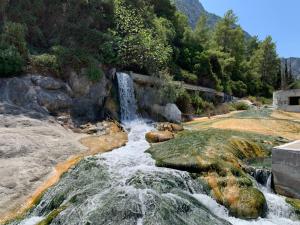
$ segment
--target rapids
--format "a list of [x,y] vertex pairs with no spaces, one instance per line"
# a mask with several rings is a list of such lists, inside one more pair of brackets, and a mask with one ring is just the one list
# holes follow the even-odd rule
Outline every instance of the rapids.
[[155,162],[146,151],[150,146],[145,139],[145,134],[154,128],[151,123],[137,117],[132,82],[129,75],[118,73],[122,118],[124,127],[128,132],[128,144],[111,152],[84,159],[72,170],[64,175],[58,184],[51,188],[46,192],[37,206],[28,214],[26,219],[16,224],[27,225],[34,225],[45,219],[49,220],[49,215],[58,212],[51,220],[49,224],[58,225],[76,225],[80,224],[87,225],[95,224],[112,225],[228,225],[300,225],[300,222],[295,220],[295,216],[292,209],[285,201],[283,197],[276,195],[263,186],[259,186],[266,198],[269,210],[266,218],[248,221],[230,217],[226,208],[220,205],[208,195],[209,191],[206,185],[198,180],[193,180],[189,173],[166,168],[155,167]]

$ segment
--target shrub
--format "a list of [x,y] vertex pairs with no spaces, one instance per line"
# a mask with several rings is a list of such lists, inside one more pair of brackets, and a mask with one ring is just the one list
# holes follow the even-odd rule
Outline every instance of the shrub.
[[0,47],[0,77],[6,77],[20,74],[23,71],[24,61],[20,54],[15,47],[11,46],[7,47],[2,47],[4,46]]
[[93,64],[89,65],[89,66],[86,71],[86,75],[88,76],[90,80],[95,81],[100,80],[103,75],[103,72],[101,68]]
[[176,101],[176,104],[183,113],[192,113],[194,110],[192,106],[192,101],[191,97],[187,91],[185,91],[179,95]]
[[246,110],[250,109],[249,105],[245,104],[247,103],[241,102],[234,102],[236,103],[232,103],[232,107],[236,110]]
[[183,81],[190,84],[197,84],[198,80],[198,77],[196,75],[185,70],[181,70],[181,73],[180,71]]
[[52,73],[56,75],[59,75],[60,69],[60,65],[59,65],[57,57],[54,55],[47,54],[43,54],[41,55],[34,55],[30,57],[30,64],[35,71],[42,73]]

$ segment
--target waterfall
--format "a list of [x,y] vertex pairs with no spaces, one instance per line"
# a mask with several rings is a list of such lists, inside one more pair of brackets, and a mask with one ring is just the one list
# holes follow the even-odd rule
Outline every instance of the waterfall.
[[137,111],[136,98],[135,100],[133,81],[131,77],[128,74],[124,73],[117,73],[118,86],[121,114],[121,121],[124,122],[132,121],[136,119],[137,117],[136,113]]

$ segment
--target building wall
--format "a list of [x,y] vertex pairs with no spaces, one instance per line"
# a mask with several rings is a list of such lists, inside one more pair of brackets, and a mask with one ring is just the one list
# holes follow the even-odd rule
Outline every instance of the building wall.
[[287,91],[282,90],[280,91],[274,92],[273,97],[273,104],[274,108],[286,111],[293,112],[300,112],[300,105],[289,105],[290,101],[289,100],[290,97],[300,97],[300,89],[294,89],[292,90],[285,90]]
[[272,155],[272,169],[274,185],[275,191],[279,194],[289,197],[296,198],[300,198],[300,172],[299,174],[300,168],[300,150],[293,149],[286,149],[283,147],[273,148]]

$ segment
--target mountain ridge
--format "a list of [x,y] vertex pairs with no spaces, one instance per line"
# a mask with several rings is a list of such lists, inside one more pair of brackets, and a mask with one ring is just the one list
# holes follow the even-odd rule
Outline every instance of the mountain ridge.
[[[217,23],[219,21],[223,18],[213,13],[211,13],[207,11],[199,0],[172,0],[178,10],[182,13],[187,16],[190,24],[192,28],[195,28],[200,17],[200,16],[205,15],[207,16],[207,25],[210,27],[214,27]],[[243,30],[246,38],[251,38],[251,36],[247,31]]]

